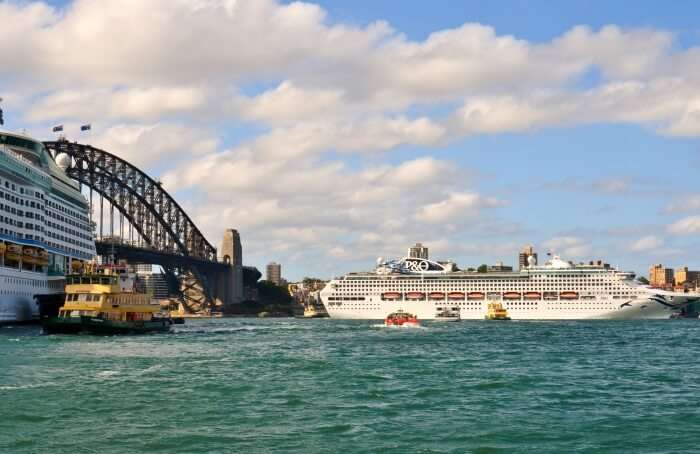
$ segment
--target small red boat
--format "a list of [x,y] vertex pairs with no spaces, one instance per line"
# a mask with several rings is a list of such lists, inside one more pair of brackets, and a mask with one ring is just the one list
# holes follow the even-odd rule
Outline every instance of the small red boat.
[[388,315],[385,320],[385,326],[397,326],[416,327],[421,326],[416,316],[412,314],[399,310]]

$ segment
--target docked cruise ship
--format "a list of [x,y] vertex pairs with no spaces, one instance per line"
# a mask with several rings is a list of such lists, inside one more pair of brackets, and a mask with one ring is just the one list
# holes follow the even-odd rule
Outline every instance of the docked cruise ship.
[[[92,259],[95,254],[93,231],[88,213],[88,204],[77,183],[67,177],[63,169],[56,164],[41,142],[20,134],[0,131],[0,323],[26,322],[38,318],[38,307],[33,296],[63,293],[65,286],[65,273],[81,262]],[[65,155],[63,165],[70,160]]]
[[700,294],[678,293],[653,288],[636,283],[634,273],[620,271],[607,265],[577,265],[555,256],[541,266],[533,258],[519,271],[501,271],[481,273],[474,271],[461,271],[452,263],[440,263],[419,257],[407,257],[401,260],[378,260],[375,272],[351,273],[330,281],[321,293],[321,298],[331,318],[347,319],[383,319],[390,313],[401,310],[417,315],[419,319],[432,319],[446,310],[459,311],[461,319],[483,319],[491,302],[501,303],[512,319],[556,320],[565,319],[660,319],[667,318],[687,304],[700,301]]

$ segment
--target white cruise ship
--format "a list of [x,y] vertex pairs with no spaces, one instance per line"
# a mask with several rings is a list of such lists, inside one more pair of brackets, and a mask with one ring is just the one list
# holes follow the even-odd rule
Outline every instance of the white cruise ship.
[[26,136],[0,131],[0,324],[7,323],[27,322],[38,317],[38,307],[33,296],[63,293],[65,286],[64,275],[75,263],[92,259],[95,254],[95,247],[86,198],[82,195],[78,184],[66,176],[65,172],[56,164],[41,142]]
[[512,319],[556,320],[571,319],[664,319],[687,304],[700,301],[700,294],[678,293],[656,289],[636,283],[634,273],[622,272],[608,266],[575,265],[555,256],[541,267],[532,258],[522,271],[493,272],[483,273],[457,270],[453,263],[439,263],[423,258],[408,257],[401,260],[386,261],[379,259],[375,272],[351,273],[330,281],[321,293],[321,298],[331,318],[352,319],[383,319],[390,313],[401,310],[417,315],[419,319],[432,319],[446,310],[459,310],[461,319],[483,319],[491,302],[501,303]]

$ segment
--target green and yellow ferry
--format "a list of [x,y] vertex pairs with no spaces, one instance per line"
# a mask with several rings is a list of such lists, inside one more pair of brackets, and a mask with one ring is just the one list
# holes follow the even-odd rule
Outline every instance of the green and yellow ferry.
[[66,276],[66,293],[65,300],[55,315],[41,318],[44,332],[48,334],[68,333],[113,334],[142,334],[154,332],[169,332],[174,321],[167,315],[162,314],[160,304],[152,299],[150,295],[137,292],[132,278],[117,268],[105,267],[94,272]]
[[496,302],[488,303],[488,311],[484,318],[487,320],[511,320],[511,318],[508,314],[506,310],[501,303]]

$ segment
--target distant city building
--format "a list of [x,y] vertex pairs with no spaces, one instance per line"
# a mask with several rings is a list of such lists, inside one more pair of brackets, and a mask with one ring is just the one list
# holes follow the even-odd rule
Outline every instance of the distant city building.
[[151,273],[153,270],[153,266],[150,264],[135,264],[137,265],[133,265],[137,273],[142,273],[146,272],[147,273]]
[[496,265],[488,266],[486,271],[491,272],[510,272],[514,271],[512,266],[504,265],[502,261],[501,263],[500,261],[495,264]]
[[266,280],[275,284],[276,285],[282,285],[281,269],[281,265],[275,262],[272,262],[267,265],[266,270]]
[[529,263],[529,257],[534,257],[534,263],[537,264],[538,256],[533,247],[531,245],[523,248],[519,255],[518,262],[519,270],[521,270],[528,267]]
[[408,257],[412,258],[416,258],[429,259],[428,248],[422,245],[422,243],[417,243],[408,249]]
[[139,278],[145,285],[145,291],[150,294],[156,299],[167,299],[169,296],[169,290],[165,274],[161,273],[138,273]]
[[154,273],[152,265],[148,264],[135,264],[129,266],[131,272],[136,274],[136,284],[139,291],[152,295],[156,299],[168,299],[170,295],[167,280],[165,274],[161,273]]
[[700,271],[689,271],[688,267],[682,267],[675,270],[674,281],[675,285],[687,284],[695,287],[699,279],[700,281]]
[[674,282],[674,270],[671,268],[664,268],[662,264],[656,264],[651,266],[649,272],[649,281],[651,286],[662,287],[673,286]]

